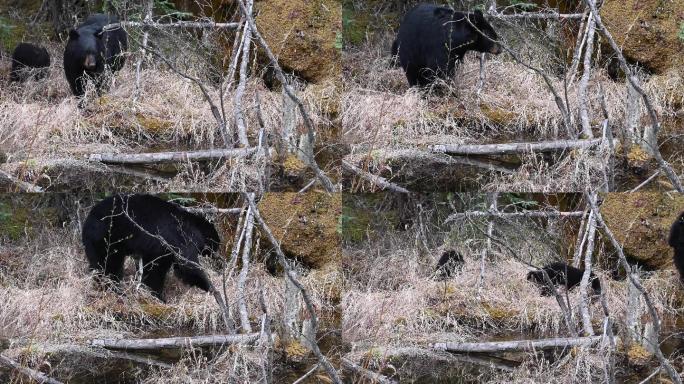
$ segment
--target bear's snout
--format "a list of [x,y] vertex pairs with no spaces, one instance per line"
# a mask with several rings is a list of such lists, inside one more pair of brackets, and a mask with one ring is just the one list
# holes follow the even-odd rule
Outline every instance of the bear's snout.
[[96,66],[96,58],[94,54],[89,54],[85,57],[83,65],[86,69],[90,70],[94,70]]
[[502,49],[500,45],[498,44],[494,44],[490,49],[490,53],[497,55],[501,53],[502,53]]

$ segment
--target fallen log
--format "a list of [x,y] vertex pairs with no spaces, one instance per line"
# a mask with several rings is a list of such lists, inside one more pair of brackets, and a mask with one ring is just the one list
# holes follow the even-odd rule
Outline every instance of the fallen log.
[[513,143],[491,144],[463,144],[459,145],[453,144],[440,144],[427,146],[431,151],[437,153],[443,153],[451,155],[496,155],[517,154],[539,152],[552,152],[572,149],[587,148],[599,145],[602,139],[582,139],[580,140],[562,140],[542,142],[526,143]]
[[0,355],[0,366],[4,366],[9,368],[29,378],[30,379],[39,383],[52,384],[62,384],[60,381],[53,379],[38,371],[24,366],[13,360],[2,355]]
[[170,23],[138,22],[127,21],[109,24],[103,27],[103,30],[112,30],[124,27],[135,27],[145,29],[143,30],[154,28],[154,29],[175,28],[202,29],[236,29],[241,23],[227,23],[205,22],[181,21]]
[[474,343],[455,343],[449,342],[432,344],[431,348],[437,350],[458,353],[480,353],[509,352],[514,351],[518,352],[572,347],[579,346],[592,346],[600,342],[604,336],[592,336],[590,337],[564,338],[558,338],[531,340],[526,340]]
[[134,351],[153,351],[165,349],[178,349],[189,348],[212,347],[219,347],[227,345],[242,344],[249,344],[258,340],[259,333],[250,333],[252,334],[234,335],[218,335],[204,336],[163,338],[151,339],[93,339],[90,343],[91,346],[112,349]]
[[241,208],[227,208],[205,207],[184,207],[185,210],[192,212],[204,213],[223,214],[239,214],[244,210]]
[[108,153],[96,154],[91,154],[88,159],[90,161],[106,163],[125,164],[143,164],[158,163],[185,162],[193,160],[215,160],[227,158],[239,158],[248,156],[256,152],[257,148],[253,147],[251,148],[225,149],[204,150],[196,151],[166,152],[127,154]]
[[566,19],[580,19],[586,16],[582,13],[561,14],[556,12],[521,12],[519,13],[510,14],[506,14],[496,13],[490,15],[493,17],[499,19],[535,19],[540,20],[549,19],[553,20]]
[[479,217],[495,217],[507,219],[523,217],[528,218],[553,218],[576,217],[581,217],[586,214],[582,211],[543,211],[508,212],[488,211],[473,211],[453,213],[445,219],[444,224],[448,223],[457,219],[472,217],[470,218]]

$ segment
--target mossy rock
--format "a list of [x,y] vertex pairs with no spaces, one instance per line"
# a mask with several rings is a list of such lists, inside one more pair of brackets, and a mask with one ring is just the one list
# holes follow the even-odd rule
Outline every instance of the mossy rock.
[[290,192],[266,194],[259,203],[259,211],[276,238],[280,241],[283,252],[287,255],[296,259],[313,268],[321,268],[327,264],[340,262],[341,249],[340,240],[337,230],[338,221],[341,213],[341,194],[331,194],[319,193],[314,191],[302,194]]
[[623,49],[623,53],[628,60],[639,63],[652,72],[660,74],[670,69],[681,71],[684,64],[684,0],[606,0],[600,10],[601,18],[618,45]]
[[341,76],[341,47],[340,43],[342,32],[342,11],[341,2],[334,0],[271,0],[257,2],[255,6],[257,26],[282,67],[289,72],[293,72],[309,82],[318,83],[324,80]]
[[623,250],[627,256],[653,269],[672,268],[672,251],[667,242],[670,227],[677,217],[684,209],[684,195],[667,195],[655,192],[643,192],[641,193],[613,193],[605,195],[601,208],[601,213],[607,225],[613,233],[619,243],[623,245]]

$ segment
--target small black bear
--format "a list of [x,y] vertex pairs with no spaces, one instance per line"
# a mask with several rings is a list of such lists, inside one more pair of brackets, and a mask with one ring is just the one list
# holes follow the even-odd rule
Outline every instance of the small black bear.
[[410,86],[427,86],[437,78],[445,79],[454,74],[456,63],[461,62],[466,52],[471,50],[498,54],[502,52],[502,48],[497,42],[498,37],[492,26],[485,20],[481,11],[477,10],[472,13],[457,12],[449,8],[428,4],[419,4],[407,13],[400,26],[397,37],[392,46],[392,57],[398,56],[401,65],[405,72]]
[[[581,283],[584,270],[567,265],[569,264],[558,262],[554,262],[543,267],[541,270],[531,271],[527,274],[527,280],[531,281],[540,287],[542,296],[548,296],[552,294],[552,289],[546,284],[542,270],[546,272],[554,285],[566,286],[568,291]],[[592,287],[595,293],[600,293],[601,288],[599,279],[592,272],[590,275]],[[567,281],[565,278],[567,273]]]
[[31,78],[35,80],[40,80],[46,77],[48,73],[48,69],[51,63],[50,55],[44,47],[29,43],[20,43],[14,50],[12,56],[12,64],[10,74],[10,81],[24,82]]
[[453,277],[456,273],[462,269],[464,262],[463,256],[459,252],[452,250],[446,250],[442,255],[437,264],[436,275],[439,280],[445,280]]
[[64,66],[65,74],[74,95],[81,96],[85,93],[85,85],[88,77],[93,78],[98,94],[103,89],[105,64],[114,72],[122,68],[125,62],[125,57],[121,54],[128,49],[127,32],[120,27],[112,29],[102,30],[105,25],[119,22],[118,17],[101,14],[93,14],[87,20],[76,29],[70,31],[69,38],[64,54]]
[[199,265],[198,255],[208,256],[219,251],[220,239],[215,227],[204,218],[189,212],[174,204],[154,196],[141,194],[129,195],[118,194],[106,198],[98,203],[92,208],[83,225],[82,240],[91,270],[102,273],[117,283],[122,279],[125,256],[134,255],[141,258],[143,264],[142,281],[160,300],[164,300],[163,289],[167,273],[172,266],[176,275],[186,284],[214,293],[215,289],[206,274]]
[[680,275],[680,280],[684,281],[684,212],[682,212],[672,225],[671,228],[668,240],[668,244],[674,249],[673,261]]

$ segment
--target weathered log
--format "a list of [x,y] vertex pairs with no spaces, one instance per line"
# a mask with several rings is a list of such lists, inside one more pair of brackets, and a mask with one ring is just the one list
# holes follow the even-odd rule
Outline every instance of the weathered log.
[[257,148],[241,148],[237,149],[221,149],[192,151],[170,152],[145,153],[133,154],[120,154],[112,153],[92,154],[88,157],[90,161],[96,161],[105,163],[134,164],[167,163],[172,162],[184,162],[194,160],[214,160],[226,158],[239,158],[248,156],[256,152]]
[[0,355],[0,366],[5,366],[39,383],[52,384],[62,384],[60,381],[53,379],[38,371],[24,366],[13,360],[2,355]]
[[496,217],[506,219],[525,217],[523,218],[551,218],[574,217],[581,217],[585,215],[585,212],[581,211],[535,211],[513,212],[483,211],[470,211],[468,212],[460,212],[449,215],[444,222],[445,224],[460,218],[473,217]]
[[439,350],[458,353],[488,353],[499,352],[544,350],[549,349],[573,347],[578,346],[592,346],[598,343],[602,340],[603,336],[593,336],[591,337],[561,338],[557,338],[533,340],[523,340],[494,342],[472,343],[454,343],[450,342],[442,343],[436,343],[430,346],[435,350]]
[[171,23],[158,23],[142,21],[142,22],[124,21],[122,22],[109,24],[102,28],[105,30],[112,30],[124,27],[132,27],[141,28],[145,30],[153,28],[155,29],[174,28],[201,29],[235,29],[241,24],[237,23],[227,23],[205,22],[179,21]]
[[192,212],[210,213],[219,214],[240,214],[243,210],[243,208],[227,208],[205,207],[184,207],[185,210]]
[[90,346],[112,349],[135,351],[152,351],[166,349],[199,348],[197,347],[219,347],[227,345],[240,344],[247,344],[255,342],[259,336],[258,332],[249,334],[237,335],[218,335],[204,336],[163,338],[151,339],[91,339]]
[[572,149],[587,148],[601,144],[601,139],[589,139],[587,140],[561,140],[544,142],[526,143],[482,144],[484,145],[472,144],[464,144],[460,145],[446,144],[431,145],[429,148],[432,152],[454,155],[497,155],[516,154],[536,152],[552,152]]
[[555,12],[519,12],[521,13],[509,14],[501,14],[499,13],[491,14],[492,17],[499,19],[538,19],[545,20],[552,19],[550,20],[569,19],[579,19],[583,18],[584,14],[580,13],[562,14]]

